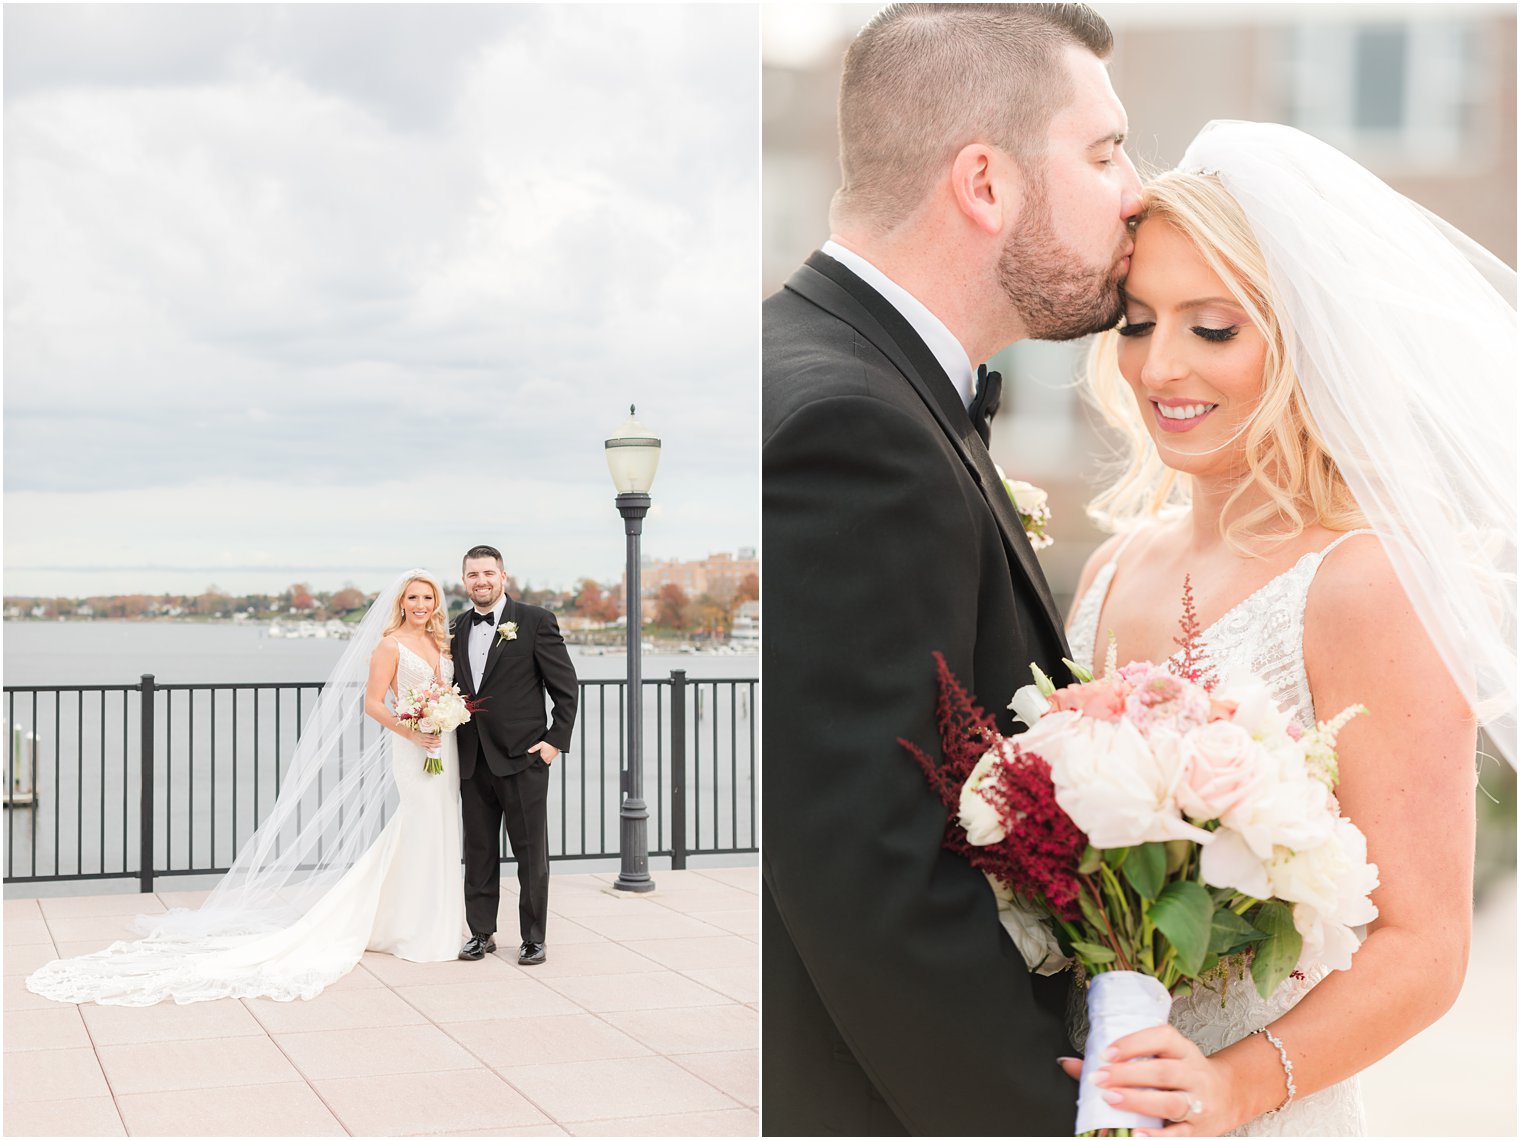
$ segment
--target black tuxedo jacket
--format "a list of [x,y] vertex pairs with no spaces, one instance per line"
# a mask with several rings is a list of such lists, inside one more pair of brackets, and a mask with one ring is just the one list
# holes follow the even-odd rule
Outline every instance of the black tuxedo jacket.
[[937,755],[935,650],[1006,732],[1013,727],[1006,705],[1036,662],[1060,683],[1066,649],[1058,615],[1019,520],[953,385],[907,321],[846,267],[818,252],[763,307],[763,541],[765,554],[763,928],[764,1012],[762,1126],[764,1134],[1070,1134],[1077,1090],[1053,1062],[1069,1049],[1063,1028],[1067,982],[1033,977],[997,920],[994,898],[980,872],[940,847],[947,813],[898,739],[905,737]]
[[[542,761],[526,750],[542,739],[564,753],[569,747],[578,704],[578,680],[554,615],[548,610],[508,598],[498,627],[492,629],[492,640],[482,679],[473,677],[467,650],[473,606],[454,620],[451,647],[457,683],[468,696],[484,698],[484,706],[456,731],[461,779],[470,779],[481,757],[496,776],[510,776]],[[503,639],[498,632],[510,622],[516,622],[516,639]],[[552,701],[552,724],[545,714],[545,692]]]

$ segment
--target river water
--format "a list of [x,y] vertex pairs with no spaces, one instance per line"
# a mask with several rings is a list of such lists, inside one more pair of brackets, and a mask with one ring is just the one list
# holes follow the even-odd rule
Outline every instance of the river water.
[[[36,800],[5,811],[5,876],[95,875],[135,870],[139,863],[140,696],[113,690],[105,693],[7,693],[3,706],[12,778]],[[283,689],[159,692],[155,702],[155,866],[160,870],[226,866],[268,809],[315,691]],[[148,673],[158,686],[312,683],[322,681],[348,643],[339,639],[273,638],[261,624],[102,622],[4,622],[5,686],[135,685]],[[756,740],[754,710],[759,659],[753,654],[644,654],[644,797],[649,801],[651,849],[671,843],[670,759],[671,743],[670,687],[647,684],[686,670],[687,837],[690,850],[756,848]],[[574,742],[557,766],[550,804],[551,854],[588,858],[576,870],[615,868],[626,734],[625,657],[621,651],[602,653],[570,647],[583,686]],[[197,877],[160,880],[170,887],[201,885]]]

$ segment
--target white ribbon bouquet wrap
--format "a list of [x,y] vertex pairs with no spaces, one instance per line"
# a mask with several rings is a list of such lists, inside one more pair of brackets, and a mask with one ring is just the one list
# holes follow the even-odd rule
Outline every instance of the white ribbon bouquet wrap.
[[1103,1097],[1103,1088],[1093,1083],[1093,1077],[1105,1063],[1104,1052],[1121,1037],[1168,1022],[1172,997],[1157,978],[1131,971],[1109,971],[1093,976],[1087,994],[1087,1011],[1090,1028],[1084,1051],[1084,1064],[1079,1089],[1075,1131],[1080,1134],[1101,1129],[1159,1128],[1163,1122],[1157,1118],[1130,1112],[1109,1104]]

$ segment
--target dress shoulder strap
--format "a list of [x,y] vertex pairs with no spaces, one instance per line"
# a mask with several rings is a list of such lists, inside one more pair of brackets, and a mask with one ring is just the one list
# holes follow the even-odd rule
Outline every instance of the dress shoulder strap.
[[1348,539],[1361,535],[1368,535],[1376,533],[1370,528],[1360,528],[1343,533],[1320,551],[1319,556],[1321,561],[1337,547]]

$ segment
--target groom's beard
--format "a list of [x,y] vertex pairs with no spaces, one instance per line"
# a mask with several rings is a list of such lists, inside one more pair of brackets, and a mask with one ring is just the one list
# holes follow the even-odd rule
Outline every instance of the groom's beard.
[[1082,265],[1075,254],[1060,242],[1052,226],[1049,207],[1042,190],[1029,201],[1030,220],[1008,239],[998,265],[999,282],[1006,296],[1021,317],[1028,337],[1041,340],[1060,341],[1076,339],[1115,327],[1123,311],[1120,291],[1122,258],[1117,250],[1114,261],[1108,268],[1094,269]]

